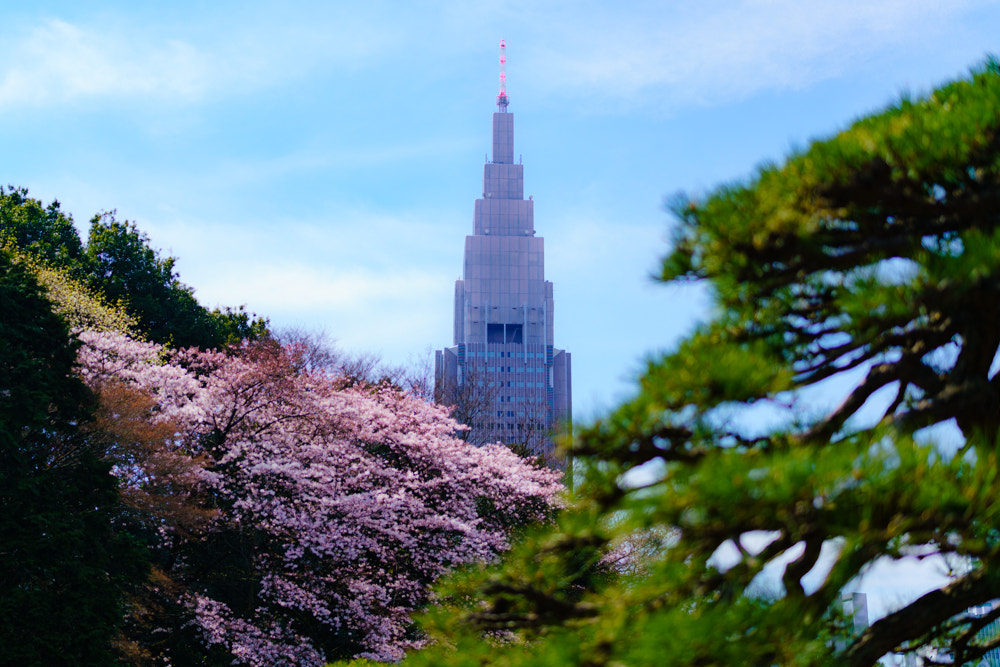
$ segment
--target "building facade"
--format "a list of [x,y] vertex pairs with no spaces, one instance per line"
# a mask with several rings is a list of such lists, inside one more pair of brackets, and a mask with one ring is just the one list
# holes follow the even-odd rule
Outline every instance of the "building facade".
[[475,445],[498,441],[521,446],[531,453],[551,456],[553,431],[568,425],[571,413],[571,354],[555,347],[553,284],[544,278],[544,239],[535,233],[532,198],[524,199],[523,164],[515,163],[513,145],[513,114],[508,112],[503,67],[505,60],[501,42],[501,89],[492,123],[493,158],[484,165],[482,198],[475,200],[472,235],[466,236],[462,277],[455,284],[453,346],[435,352],[435,395],[439,402],[455,405],[455,417],[472,427],[467,436]]

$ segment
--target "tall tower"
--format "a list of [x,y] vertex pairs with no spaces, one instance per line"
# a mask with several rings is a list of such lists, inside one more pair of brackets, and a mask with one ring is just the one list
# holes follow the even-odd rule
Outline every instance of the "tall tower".
[[523,199],[523,165],[514,163],[513,140],[513,114],[507,112],[505,41],[500,41],[500,87],[492,127],[493,155],[484,167],[482,198],[475,200],[473,234],[466,237],[462,278],[455,282],[454,346],[435,352],[435,394],[438,401],[456,406],[455,417],[472,427],[467,436],[475,445],[496,441],[519,446],[534,454],[552,455],[552,432],[569,420],[571,413],[571,354],[554,346],[554,313],[553,286],[544,276],[544,239],[535,235],[532,198]]

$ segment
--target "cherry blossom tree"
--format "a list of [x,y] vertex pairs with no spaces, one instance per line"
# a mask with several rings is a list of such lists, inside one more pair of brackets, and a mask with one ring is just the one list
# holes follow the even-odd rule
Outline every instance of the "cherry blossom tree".
[[135,456],[118,466],[124,483],[135,488],[171,488],[204,506],[207,493],[216,512],[207,530],[182,532],[166,512],[160,512],[161,548],[170,552],[170,580],[182,583],[186,622],[175,622],[175,643],[192,633],[207,647],[237,665],[314,665],[351,655],[393,661],[421,642],[409,614],[427,604],[429,585],[448,569],[475,561],[493,559],[506,548],[512,530],[550,515],[560,486],[557,472],[531,466],[502,445],[474,448],[454,436],[459,427],[442,407],[414,397],[389,384],[356,384],[301,363],[300,350],[270,342],[249,344],[230,354],[194,350],[174,351],[112,333],[83,332],[80,357],[83,377],[98,392],[124,387],[149,397],[147,412],[150,423],[169,425],[156,461],[170,460],[170,466],[155,466],[151,456]]

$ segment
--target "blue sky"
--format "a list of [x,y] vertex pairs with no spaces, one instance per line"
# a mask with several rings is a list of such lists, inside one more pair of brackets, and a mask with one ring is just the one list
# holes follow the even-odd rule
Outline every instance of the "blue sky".
[[[507,39],[510,109],[515,115],[515,152],[524,156],[526,193],[535,196],[536,229],[547,241],[547,278],[556,283],[556,343],[572,352],[576,418],[593,417],[628,395],[644,356],[671,346],[708,310],[699,291],[654,285],[651,279],[670,222],[662,198],[681,189],[695,194],[750,174],[754,166],[825,136],[907,92],[920,94],[1000,50],[1000,1],[991,0],[746,0],[575,2],[526,1],[452,2],[73,2],[5,0],[0,13],[0,183],[24,186],[45,202],[57,197],[84,230],[91,215],[110,208],[139,225],[164,252],[176,256],[181,277],[207,306],[245,304],[277,325],[324,330],[349,351],[377,351],[389,362],[410,363],[451,342],[453,282],[460,275],[464,236],[472,231],[473,200],[479,195],[497,89],[497,41]],[[943,567],[901,565],[890,575],[875,571],[862,584],[872,595],[873,617],[943,580]]]
[[24,186],[45,202],[57,197],[83,229],[92,215],[109,208],[136,222],[164,252],[176,256],[181,277],[207,306],[245,304],[277,325],[323,329],[349,351],[379,351],[388,362],[410,363],[451,342],[453,282],[460,275],[464,235],[471,232],[473,201],[479,195],[497,89],[497,41],[507,39],[510,109],[515,115],[515,152],[524,157],[526,193],[534,196],[537,232],[547,240],[547,277],[556,284],[556,343],[573,353],[576,418],[593,417],[628,395],[645,355],[671,346],[707,310],[700,293],[651,282],[670,221],[661,201],[678,190],[696,193],[750,174],[754,166],[828,134],[906,91],[920,93],[1000,50],[1000,2],[981,0],[710,0],[702,2],[270,2],[7,2],[0,9],[0,183]]

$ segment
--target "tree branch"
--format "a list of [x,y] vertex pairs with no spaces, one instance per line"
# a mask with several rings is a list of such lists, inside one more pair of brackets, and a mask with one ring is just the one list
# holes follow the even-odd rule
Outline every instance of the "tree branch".
[[943,588],[928,593],[906,607],[881,619],[869,627],[845,652],[846,664],[852,667],[870,667],[882,656],[896,649],[907,640],[926,636],[951,617],[964,612],[970,607],[1000,597],[1000,575],[990,570],[991,563],[985,563],[974,572]]

